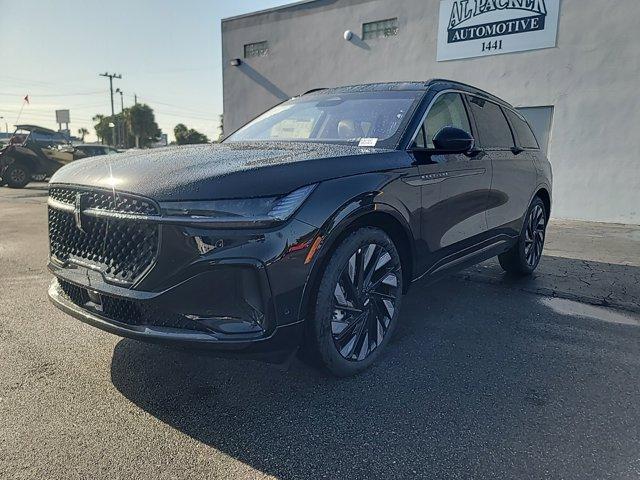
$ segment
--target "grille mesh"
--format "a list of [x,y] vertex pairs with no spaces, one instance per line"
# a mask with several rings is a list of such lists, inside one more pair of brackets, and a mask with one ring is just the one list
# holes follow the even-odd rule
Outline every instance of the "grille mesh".
[[[100,270],[107,278],[124,283],[132,283],[149,268],[156,258],[159,236],[157,225],[129,220],[108,219],[83,216],[83,231],[76,226],[73,213],[49,207],[49,235],[51,256],[61,262],[73,260]],[[83,193],[83,208],[91,208],[123,213],[147,215],[158,215],[158,210],[152,202],[127,195],[109,192],[95,191],[82,191],[69,188],[51,187],[50,198],[73,206],[77,193]]]
[[83,305],[89,300],[88,295],[86,290],[82,288],[67,282],[59,281],[62,290],[67,299],[71,301],[77,305]]
[[[191,330],[207,332],[207,328],[196,322],[176,313],[163,311],[150,305],[100,294],[101,310],[91,309],[102,316],[120,323],[137,326],[147,325]],[[87,290],[60,279],[57,279],[65,298],[85,310],[89,310],[89,298]]]

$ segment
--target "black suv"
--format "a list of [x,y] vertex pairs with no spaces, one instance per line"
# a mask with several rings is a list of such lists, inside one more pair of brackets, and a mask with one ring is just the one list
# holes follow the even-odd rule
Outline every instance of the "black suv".
[[434,278],[497,255],[505,271],[530,275],[541,258],[551,203],[551,168],[527,122],[509,104],[479,89],[445,79],[426,82],[378,84],[316,90],[279,104],[232,134],[223,143],[124,153],[113,162],[106,156],[69,164],[51,178],[49,196],[50,269],[56,277],[48,293],[57,307],[85,322],[118,335],[186,347],[279,360],[285,359],[298,348],[339,376],[352,375],[372,364],[389,341],[398,321],[402,295],[417,278]]

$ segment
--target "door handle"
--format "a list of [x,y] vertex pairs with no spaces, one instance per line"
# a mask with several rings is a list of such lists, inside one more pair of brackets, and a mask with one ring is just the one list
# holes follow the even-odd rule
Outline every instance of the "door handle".
[[480,155],[485,153],[484,150],[477,148],[474,147],[474,148],[465,154],[468,158],[473,159],[478,158]]

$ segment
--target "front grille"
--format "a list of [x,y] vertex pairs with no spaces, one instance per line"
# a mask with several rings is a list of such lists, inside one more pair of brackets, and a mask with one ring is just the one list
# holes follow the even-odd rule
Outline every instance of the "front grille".
[[52,187],[48,190],[50,198],[71,205],[75,204],[76,193],[86,193],[84,201],[85,208],[92,208],[115,212],[148,215],[158,215],[158,209],[151,201],[130,195],[109,191],[86,191],[70,188]]
[[209,330],[197,322],[175,313],[165,311],[147,304],[140,302],[113,297],[101,294],[95,294],[100,300],[98,304],[91,301],[87,290],[65,281],[57,279],[65,299],[86,310],[91,311],[111,320],[134,326],[155,326],[208,332]]
[[[76,224],[74,213],[48,206],[50,251],[51,257],[61,262],[75,262],[103,272],[106,278],[120,283],[131,284],[145,272],[155,261],[159,240],[158,225],[128,219],[100,218],[83,215],[81,230]],[[51,199],[67,205],[74,205],[78,194],[83,194],[83,209],[93,209],[119,213],[145,215],[159,215],[158,209],[153,202],[130,195],[103,191],[88,191],[64,187],[51,187],[49,193]]]

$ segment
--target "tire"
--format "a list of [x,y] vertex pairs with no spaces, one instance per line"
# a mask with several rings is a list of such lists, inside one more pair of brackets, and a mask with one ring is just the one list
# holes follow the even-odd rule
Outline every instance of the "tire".
[[517,275],[530,275],[537,267],[541,258],[546,234],[547,218],[547,214],[544,203],[539,197],[535,197],[528,209],[522,229],[517,242],[510,250],[498,256],[499,262],[501,266],[506,272]]
[[23,188],[29,183],[31,174],[28,168],[22,164],[14,162],[7,167],[4,172],[3,177],[3,181],[6,181],[7,185],[11,188]]
[[307,357],[324,367],[333,374],[340,377],[352,376],[368,368],[380,355],[389,341],[397,324],[402,294],[402,268],[400,258],[393,241],[380,229],[368,227],[356,230],[341,242],[328,261],[321,279],[314,307],[307,330]]

